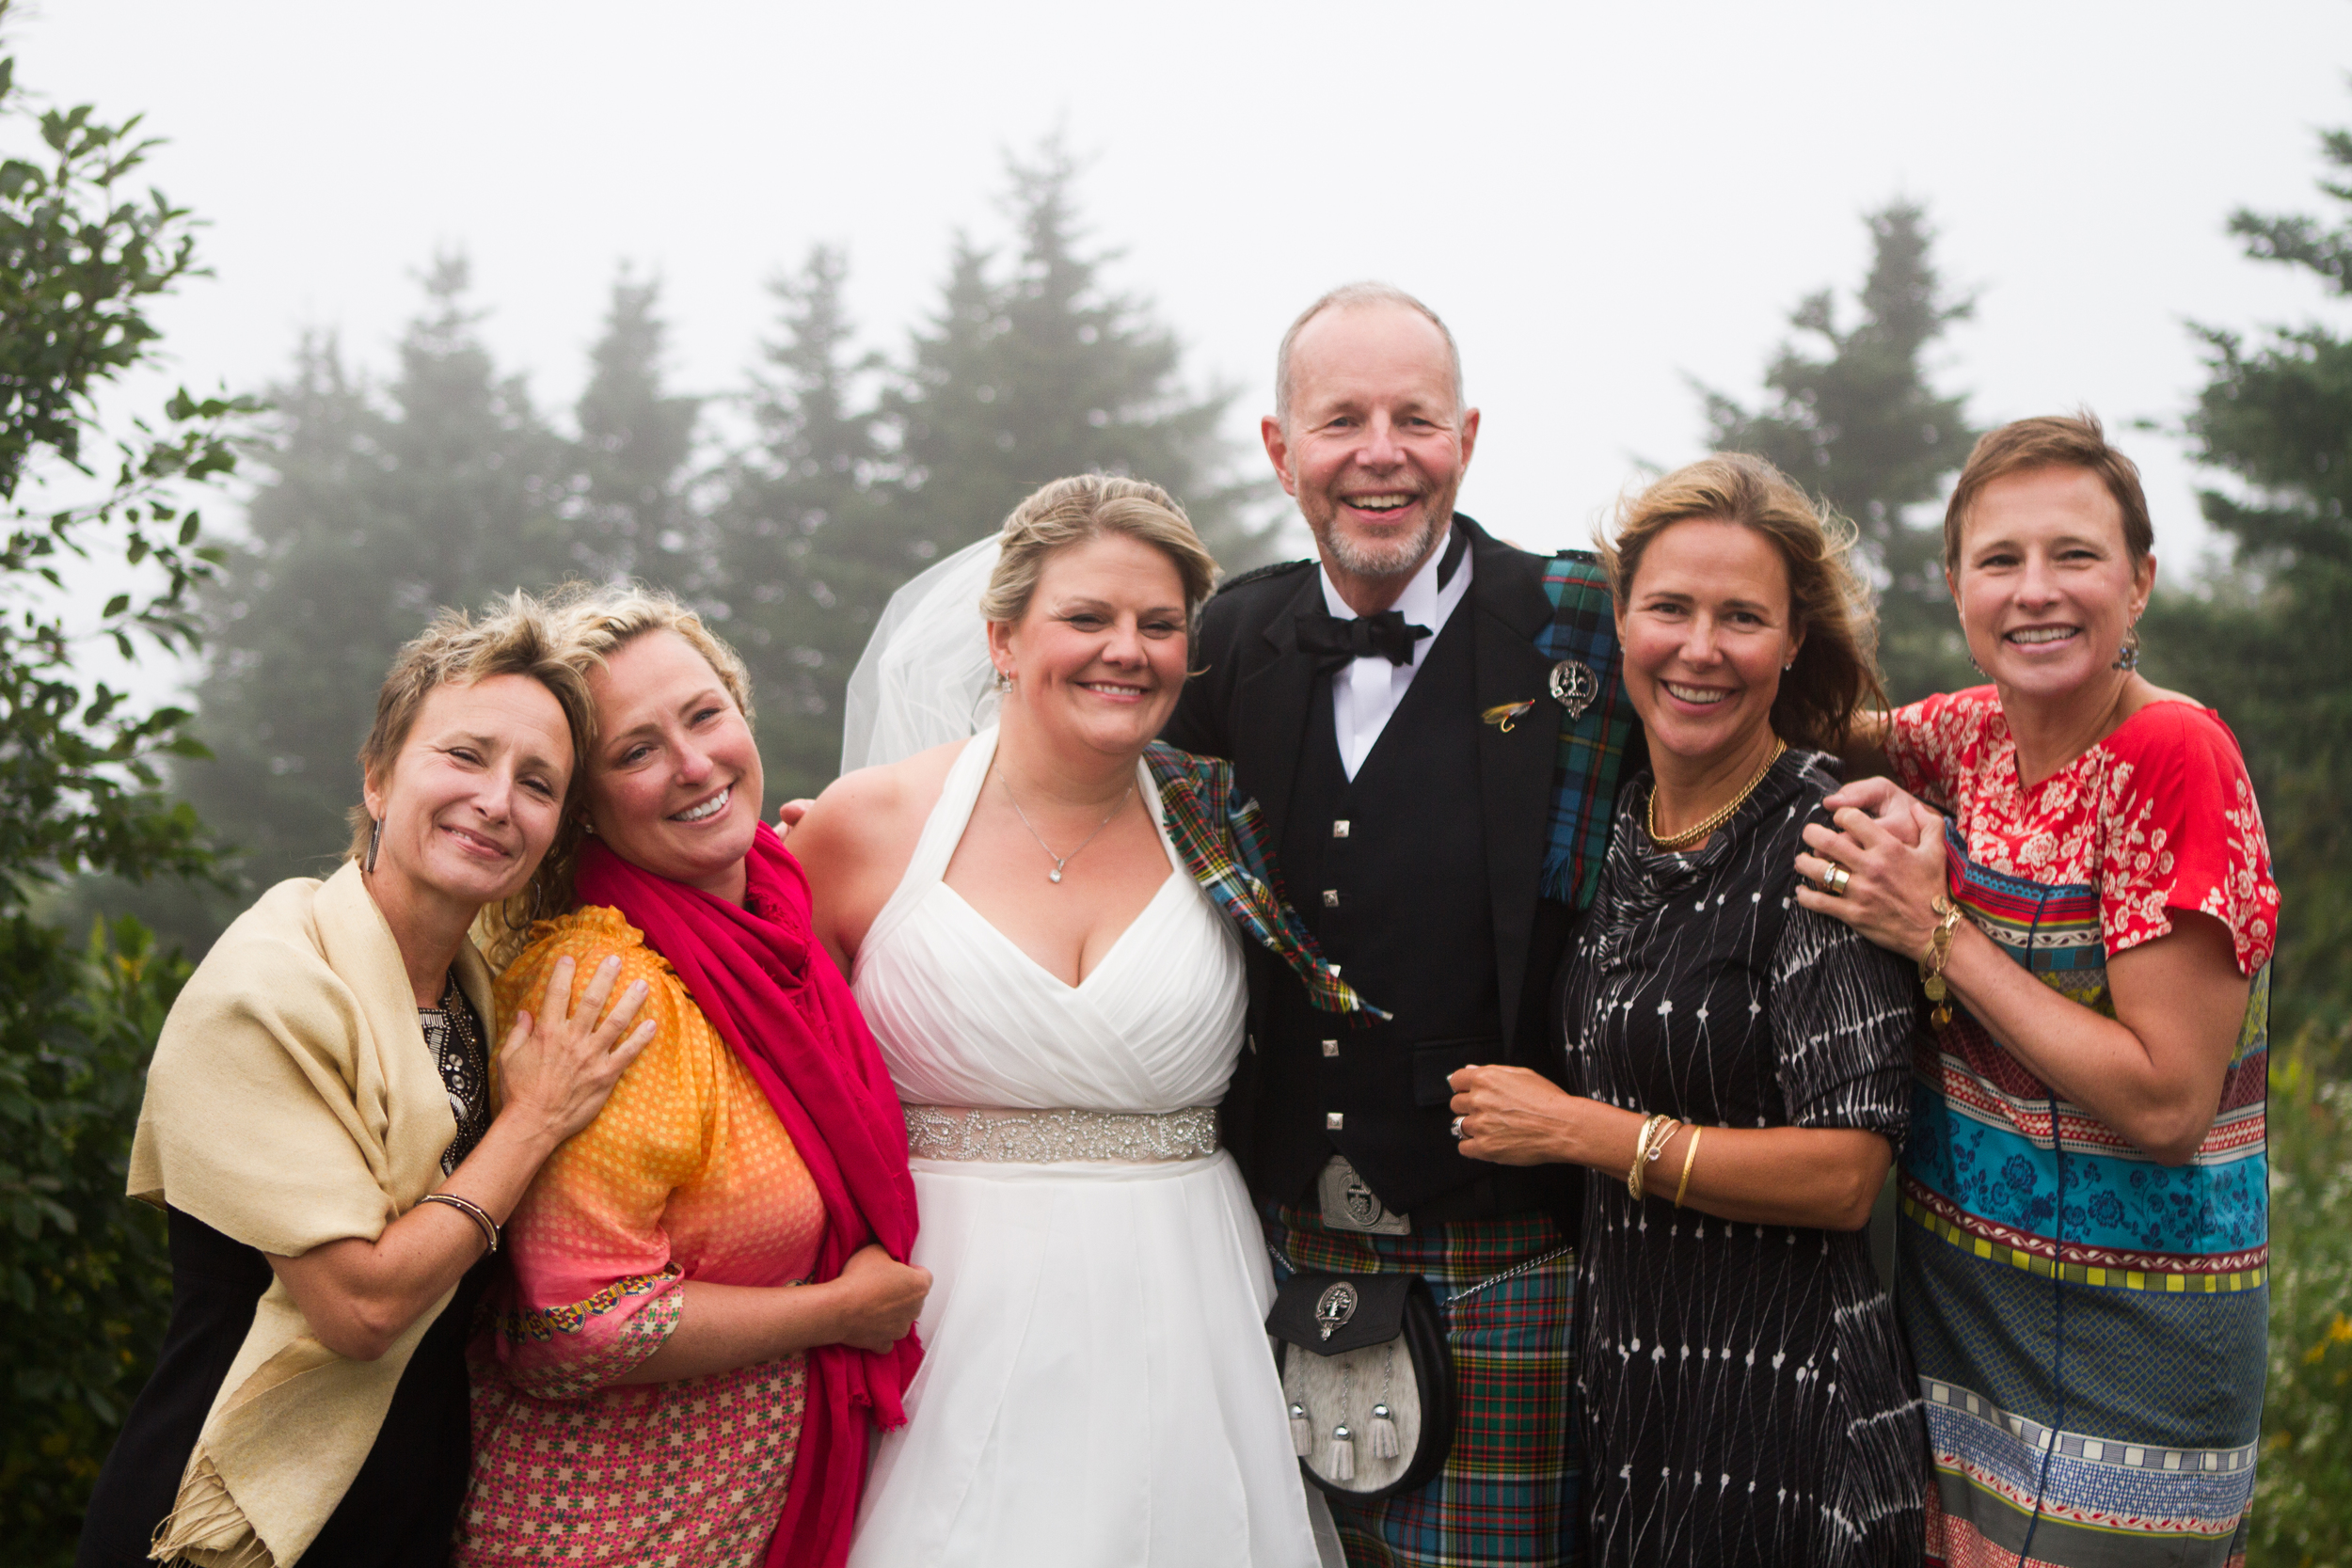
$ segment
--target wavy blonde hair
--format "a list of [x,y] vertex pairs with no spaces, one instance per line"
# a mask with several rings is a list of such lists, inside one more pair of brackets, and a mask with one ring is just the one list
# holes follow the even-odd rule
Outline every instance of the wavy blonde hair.
[[1875,660],[1877,620],[1871,591],[1851,563],[1858,531],[1851,521],[1814,502],[1769,461],[1743,453],[1718,453],[1675,470],[1620,504],[1613,531],[1595,537],[1620,615],[1646,548],[1673,524],[1693,520],[1725,521],[1755,531],[1771,542],[1783,559],[1789,585],[1792,629],[1804,637],[1792,669],[1783,673],[1770,716],[1773,731],[1791,745],[1834,752],[1842,750],[1861,717],[1887,705]]
[[[700,614],[668,591],[624,582],[612,584],[569,583],[551,597],[548,609],[564,665],[574,673],[590,709],[591,731],[582,742],[575,778],[585,778],[595,739],[593,700],[588,698],[587,674],[637,639],[655,632],[674,633],[704,657],[749,725],[755,717],[749,669],[733,648],[711,631]],[[555,841],[525,891],[483,913],[476,929],[494,967],[503,968],[529,944],[534,927],[578,907],[572,880],[586,821],[576,792],[568,803]]]
[[1188,629],[1214,589],[1219,569],[1180,504],[1163,488],[1143,481],[1094,472],[1050,482],[1015,507],[999,531],[1000,555],[978,607],[988,622],[1018,623],[1025,613],[1048,558],[1063,549],[1112,532],[1128,536],[1162,551],[1177,570],[1184,595]]

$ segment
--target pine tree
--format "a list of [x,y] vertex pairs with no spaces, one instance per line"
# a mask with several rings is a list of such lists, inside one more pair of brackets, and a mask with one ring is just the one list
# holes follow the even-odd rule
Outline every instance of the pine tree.
[[601,578],[634,576],[675,584],[691,576],[699,529],[683,492],[702,400],[665,392],[661,366],[668,328],[654,313],[660,289],[655,282],[633,282],[625,269],[613,286],[603,336],[591,354],[591,378],[575,408],[582,494],[568,514],[573,559],[583,576]]
[[[2265,332],[2256,342],[2221,328],[2196,328],[2208,352],[2209,380],[2185,425],[2195,457],[2237,482],[2201,493],[2202,515],[2233,545],[2235,571],[2215,594],[2160,596],[2142,629],[2150,675],[2219,707],[2243,742],[2265,818],[2284,902],[2273,990],[2277,1034],[2288,1037],[2305,1018],[2340,1027],[2352,1019],[2352,831],[2343,805],[2352,788],[2352,339],[2319,323]],[[2310,216],[2270,216],[2241,211],[2230,222],[2250,257],[2307,272],[2339,297],[2352,295],[2352,183],[2321,183],[2344,210],[2331,228]],[[2352,131],[2326,134],[2323,152],[2335,168],[2352,172]]]
[[848,263],[839,249],[813,246],[800,273],[773,283],[784,336],[764,348],[767,372],[755,380],[750,401],[759,441],[724,466],[722,498],[712,513],[714,582],[705,596],[751,671],[770,801],[816,793],[839,770],[843,689],[887,596],[940,550],[922,519],[898,506],[882,422],[864,388],[882,369],[879,355],[858,353],[842,295]]
[[1942,572],[1940,518],[1918,515],[1922,503],[1938,499],[1975,439],[1962,396],[1939,394],[1931,385],[1925,356],[1950,325],[1971,314],[1972,302],[1948,296],[1930,258],[1933,235],[1920,205],[1899,200],[1867,217],[1875,256],[1858,300],[1860,320],[1841,329],[1836,298],[1827,289],[1804,299],[1789,319],[1794,330],[1822,346],[1811,354],[1791,341],[1781,346],[1763,378],[1772,398],[1754,412],[1722,393],[1703,389],[1711,447],[1762,455],[1853,521],[1883,584],[1881,660],[1890,697],[1899,703],[1974,681]]
[[212,646],[199,689],[199,730],[215,757],[182,769],[181,786],[207,821],[242,852],[245,877],[253,886],[330,868],[349,837],[343,816],[359,797],[355,756],[371,719],[375,692],[396,650],[444,606],[474,607],[516,586],[542,590],[580,571],[562,510],[572,490],[573,451],[537,415],[519,378],[501,378],[465,305],[466,263],[445,257],[427,278],[427,311],[411,325],[384,406],[343,368],[332,341],[305,341],[292,380],[272,391],[284,421],[281,443],[247,512],[248,537],[205,602]]
[[1075,199],[1076,166],[1057,136],[1044,142],[1033,162],[1010,161],[1009,199],[1021,251],[1008,277],[993,275],[991,255],[960,238],[953,254],[939,315],[914,337],[906,374],[884,406],[899,430],[907,492],[902,504],[939,550],[952,549],[988,531],[1025,496],[1053,478],[1097,469],[1148,479],[1173,493],[1227,570],[1245,569],[1269,553],[1264,528],[1251,528],[1247,514],[1263,486],[1233,480],[1232,449],[1218,429],[1233,394],[1224,389],[1196,400],[1183,384],[1180,345],[1139,300],[1105,291],[1100,273],[1114,254],[1087,250]]

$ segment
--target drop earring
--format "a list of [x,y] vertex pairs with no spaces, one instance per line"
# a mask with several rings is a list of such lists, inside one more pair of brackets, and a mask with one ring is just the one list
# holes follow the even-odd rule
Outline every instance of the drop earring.
[[2136,670],[2139,660],[2140,652],[2137,631],[2137,618],[2127,629],[2125,640],[2118,655],[2110,667],[2119,672],[2129,673]]
[[384,825],[383,818],[372,818],[371,832],[362,862],[362,874],[372,874],[376,867]]

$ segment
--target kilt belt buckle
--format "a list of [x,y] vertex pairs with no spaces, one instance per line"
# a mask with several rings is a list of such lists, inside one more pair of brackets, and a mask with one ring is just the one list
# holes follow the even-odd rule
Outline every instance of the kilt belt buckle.
[[1317,1188],[1321,1217],[1326,1227],[1338,1231],[1384,1235],[1406,1235],[1413,1233],[1408,1214],[1389,1210],[1343,1156],[1333,1155],[1317,1176]]

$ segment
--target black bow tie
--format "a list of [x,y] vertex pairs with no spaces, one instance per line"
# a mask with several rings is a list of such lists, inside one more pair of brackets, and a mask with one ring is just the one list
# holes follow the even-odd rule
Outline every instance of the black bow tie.
[[1311,611],[1296,616],[1296,642],[1301,651],[1316,656],[1322,668],[1335,670],[1358,657],[1383,657],[1398,667],[1411,663],[1417,641],[1433,635],[1428,627],[1406,623],[1401,610],[1389,610],[1368,617],[1342,620],[1323,611]]

